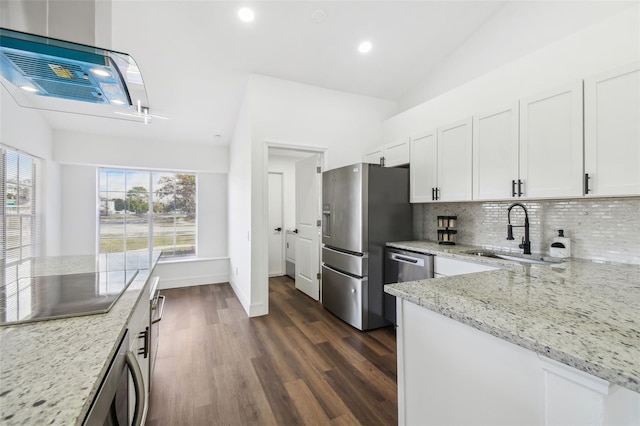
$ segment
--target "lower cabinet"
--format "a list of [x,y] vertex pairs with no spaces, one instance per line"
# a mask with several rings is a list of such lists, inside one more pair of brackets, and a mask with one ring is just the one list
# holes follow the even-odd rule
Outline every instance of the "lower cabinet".
[[128,323],[129,341],[130,345],[129,349],[135,356],[142,377],[144,400],[138,403],[133,379],[130,375],[129,382],[129,418],[133,421],[136,405],[140,404],[143,411],[143,424],[147,414],[149,399],[149,382],[150,344],[150,286],[148,282],[144,290],[141,295]]
[[462,261],[440,256],[434,256],[434,276],[451,276],[467,274],[478,272],[489,271],[498,269],[498,268],[482,264],[471,262]]
[[580,424],[599,425],[640,425],[640,394],[549,359],[538,354],[397,297],[398,393],[399,425],[576,425]]

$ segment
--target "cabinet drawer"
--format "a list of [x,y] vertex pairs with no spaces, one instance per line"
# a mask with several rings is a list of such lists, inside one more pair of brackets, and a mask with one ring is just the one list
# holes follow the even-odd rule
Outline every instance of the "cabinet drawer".
[[498,268],[482,264],[456,260],[449,258],[439,256],[435,256],[434,261],[434,272],[439,275],[446,276],[450,276],[466,274],[478,272],[489,271],[498,269]]

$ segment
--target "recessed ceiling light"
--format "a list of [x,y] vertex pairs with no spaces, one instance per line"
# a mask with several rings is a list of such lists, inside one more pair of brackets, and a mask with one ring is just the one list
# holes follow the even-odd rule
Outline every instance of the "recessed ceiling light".
[[368,41],[364,41],[358,46],[358,50],[362,53],[368,53],[372,48],[372,43]]
[[238,10],[238,18],[244,22],[251,22],[255,19],[255,15],[253,10],[245,7]]
[[39,91],[38,89],[32,86],[26,85],[22,85],[24,86],[20,86],[21,89],[26,91],[34,93]]
[[311,16],[312,17],[312,21],[316,23],[321,23],[325,20],[326,16],[326,12],[322,9],[318,9],[313,12]]
[[91,72],[98,76],[103,77],[110,77],[111,75],[109,72],[103,69],[98,68],[95,68],[91,69]]

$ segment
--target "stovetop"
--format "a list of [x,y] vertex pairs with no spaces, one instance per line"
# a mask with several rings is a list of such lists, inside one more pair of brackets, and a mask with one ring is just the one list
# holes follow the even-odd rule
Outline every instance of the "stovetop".
[[7,284],[0,287],[0,325],[13,324],[103,313],[107,313],[139,272],[135,269],[115,271],[42,276],[22,278],[16,282]]

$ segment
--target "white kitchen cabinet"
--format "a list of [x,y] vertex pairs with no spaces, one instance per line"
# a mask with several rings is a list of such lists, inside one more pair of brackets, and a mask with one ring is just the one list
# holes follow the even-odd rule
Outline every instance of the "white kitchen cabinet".
[[470,118],[419,135],[411,140],[411,157],[410,170],[411,202],[452,201],[462,201],[471,200],[472,192],[472,119]]
[[613,384],[589,374],[539,355],[534,352],[424,308],[401,298],[397,298],[398,420],[398,425],[533,425],[637,425],[640,420],[640,394]]
[[434,274],[441,276],[451,276],[467,274],[486,271],[496,270],[498,268],[483,264],[472,262],[468,262],[440,256],[434,256]]
[[409,151],[409,143],[406,139],[400,141],[392,142],[384,145],[384,146],[373,149],[365,154],[364,163],[381,164],[387,167],[394,167],[409,164],[410,160]]
[[530,198],[581,196],[583,192],[583,138],[582,81],[520,101],[520,144],[519,165],[523,197]]
[[[149,368],[150,358],[149,354],[150,332],[150,285],[148,282],[144,288],[134,309],[128,323],[130,351],[134,353],[142,374],[144,386],[145,399],[144,414],[145,419],[148,410],[149,398],[149,385],[150,381],[149,372]],[[131,420],[133,416],[136,403],[136,398],[132,376],[129,377],[129,414]]]
[[377,164],[381,164],[381,160],[383,156],[383,147],[376,147],[376,148],[372,150],[365,153],[364,158],[364,162],[366,163]]
[[415,203],[429,202],[435,200],[435,189],[437,185],[437,174],[438,156],[437,133],[435,129],[410,139],[410,202]]
[[636,63],[616,70],[604,73],[585,79],[584,93],[585,109],[585,195],[594,196],[627,195],[640,195],[640,64]]
[[470,118],[452,124],[438,128],[438,183],[436,193],[436,199],[440,201],[460,201],[471,200],[472,194],[472,119]]
[[519,164],[519,109],[517,101],[516,103],[484,113],[475,115],[473,119],[473,200],[500,200],[518,197]]
[[384,145],[383,149],[384,165],[387,167],[394,167],[409,164],[410,160],[409,149],[409,144],[408,140],[401,140]]

